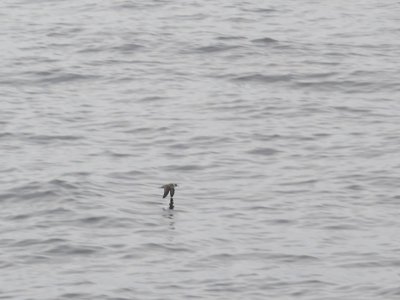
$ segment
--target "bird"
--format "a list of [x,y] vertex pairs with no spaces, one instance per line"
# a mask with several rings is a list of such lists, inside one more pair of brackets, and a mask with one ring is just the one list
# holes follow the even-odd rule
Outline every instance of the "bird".
[[169,183],[171,184],[166,184],[160,187],[164,189],[163,199],[164,198],[166,198],[169,193],[170,195],[170,199],[169,208],[171,209],[175,208],[174,207],[173,197],[175,193],[175,187],[179,186],[178,185],[174,183]]

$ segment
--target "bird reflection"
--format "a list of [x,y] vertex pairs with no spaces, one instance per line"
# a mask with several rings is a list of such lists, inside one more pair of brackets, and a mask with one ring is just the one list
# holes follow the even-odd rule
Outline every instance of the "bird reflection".
[[175,225],[174,214],[172,210],[165,210],[165,213],[162,215],[168,219],[169,229],[171,230],[175,230]]

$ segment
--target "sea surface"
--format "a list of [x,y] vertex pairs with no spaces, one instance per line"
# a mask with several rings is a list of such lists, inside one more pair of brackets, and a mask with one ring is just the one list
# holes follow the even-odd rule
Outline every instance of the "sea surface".
[[[0,6],[0,299],[25,300],[81,299],[86,300],[288,299],[305,300],[383,300],[400,299],[400,3],[394,0],[280,1],[117,0],[113,1],[77,0],[60,1],[2,0]],[[161,184],[177,183],[174,211],[168,209],[168,198],[162,200]]]

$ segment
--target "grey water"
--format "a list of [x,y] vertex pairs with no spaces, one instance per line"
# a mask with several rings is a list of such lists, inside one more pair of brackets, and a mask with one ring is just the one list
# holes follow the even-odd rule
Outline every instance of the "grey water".
[[[400,75],[399,2],[394,0],[316,1],[268,1],[126,0],[106,1],[84,0],[54,1],[5,0],[0,2],[0,299],[161,299],[375,299],[400,299],[400,156]],[[170,211],[160,186],[171,182],[178,184],[174,198],[176,208]]]

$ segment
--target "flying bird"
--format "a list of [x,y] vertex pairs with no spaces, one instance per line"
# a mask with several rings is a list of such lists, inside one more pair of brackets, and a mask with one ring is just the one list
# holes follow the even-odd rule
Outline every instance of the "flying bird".
[[173,183],[169,183],[171,184],[167,184],[160,187],[164,189],[163,199],[164,198],[166,198],[169,193],[170,195],[170,199],[169,208],[171,209],[175,208],[174,207],[173,197],[175,192],[175,187],[179,186],[178,185]]

